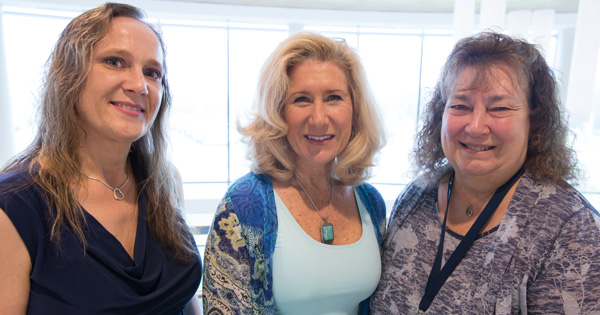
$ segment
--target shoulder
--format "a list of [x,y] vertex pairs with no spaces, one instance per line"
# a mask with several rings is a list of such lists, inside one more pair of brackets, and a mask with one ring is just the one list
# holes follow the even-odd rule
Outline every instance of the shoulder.
[[31,256],[32,261],[36,258],[36,249],[42,246],[44,237],[48,234],[48,227],[50,218],[49,213],[50,211],[40,187],[36,185],[30,175],[28,167],[24,167],[0,174],[0,209],[4,212],[16,229],[27,247]]
[[547,246],[556,250],[564,246],[582,248],[590,246],[597,248],[600,244],[600,217],[594,207],[574,188],[566,184],[559,185],[540,182],[525,174],[522,178],[511,202],[514,203],[514,212],[516,216],[523,216],[529,219],[522,222],[528,222],[528,228],[535,237],[530,243],[546,242]]
[[370,201],[375,202],[379,202],[383,203],[385,201],[384,200],[380,193],[375,187],[368,183],[363,183],[357,186],[356,187],[356,188],[361,198],[365,197],[369,199]]
[[27,167],[23,167],[21,168],[12,170],[6,173],[0,174],[0,208],[6,210],[9,205],[13,204],[20,207],[22,203],[30,204],[41,196],[40,191],[34,182]]
[[[270,179],[264,175],[260,174],[249,173],[234,182],[228,189],[225,199],[230,205],[231,209],[235,212],[240,222],[262,224],[265,219],[266,213],[274,213],[276,211],[273,187]],[[269,218],[277,216],[273,214]]]
[[386,207],[385,202],[382,196],[377,189],[370,184],[366,183],[363,183],[355,187],[361,200],[371,215],[376,215],[377,218],[385,220],[386,214]]
[[359,196],[367,208],[375,208],[376,211],[383,211],[385,214],[385,201],[380,193],[375,187],[367,183],[363,183],[355,187],[355,188]]
[[249,173],[238,179],[229,187],[228,192],[228,196],[235,198],[251,197],[253,196],[262,195],[266,190],[271,189],[272,191],[272,182],[265,175],[252,173]]
[[390,218],[390,221],[395,220],[399,217],[407,217],[411,210],[417,208],[417,205],[424,200],[424,198],[433,196],[434,198],[437,193],[434,186],[427,186],[418,181],[413,181],[406,186],[401,192],[398,196],[394,203],[392,211]]
[[523,207],[532,207],[532,211],[539,212],[540,216],[535,216],[539,218],[544,217],[544,220],[550,220],[567,221],[572,217],[581,214],[586,213],[593,216],[598,216],[598,212],[594,208],[576,189],[566,183],[561,184],[543,183],[533,178],[526,173],[523,176],[513,198],[518,206],[521,202]]
[[13,187],[19,187],[31,183],[32,181],[31,175],[29,173],[29,169],[23,166],[0,174],[0,188],[2,192],[3,192]]

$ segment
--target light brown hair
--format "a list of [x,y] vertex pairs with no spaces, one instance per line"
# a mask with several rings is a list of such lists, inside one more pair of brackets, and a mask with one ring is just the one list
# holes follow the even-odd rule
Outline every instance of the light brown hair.
[[[33,142],[10,163],[4,172],[27,165],[34,182],[40,186],[47,195],[50,208],[55,208],[51,233],[51,239],[60,244],[60,230],[66,227],[72,228],[85,246],[83,210],[76,199],[74,188],[81,178],[80,167],[76,152],[83,130],[76,108],[87,78],[93,51],[99,41],[105,37],[114,18],[121,17],[133,18],[148,25],[156,35],[165,56],[165,47],[161,34],[149,24],[144,22],[145,12],[131,5],[112,3],[107,3],[99,7],[85,12],[72,20],[62,32],[47,63],[39,114],[39,122],[37,134]],[[166,75],[166,66],[163,61],[162,95],[161,104],[154,122],[148,133],[133,143],[128,158],[139,187],[139,191],[145,198],[148,225],[151,235],[159,241],[168,253],[177,259],[187,260],[198,255],[192,236],[183,218],[178,204],[172,166],[167,158],[167,117],[171,104],[171,94]]]

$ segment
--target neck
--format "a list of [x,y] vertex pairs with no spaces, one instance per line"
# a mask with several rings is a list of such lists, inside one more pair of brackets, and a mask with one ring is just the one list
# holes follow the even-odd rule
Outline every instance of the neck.
[[109,182],[114,183],[122,183],[125,179],[127,175],[127,160],[129,149],[113,150],[103,150],[99,148],[88,145],[82,145],[77,153],[80,166],[80,171],[89,176],[91,176],[105,179]]
[[330,164],[322,168],[307,167],[303,167],[301,164],[297,164],[297,167],[293,175],[310,191],[317,190],[327,192],[329,192],[333,183],[330,180],[330,173],[331,169]]
[[468,185],[471,183],[464,181],[462,181],[455,176],[452,188],[452,202],[456,204],[459,209],[462,208],[466,209],[470,205],[471,205],[475,214],[479,212],[487,203],[501,184],[495,187],[486,187],[475,185]]
[[[492,197],[500,187],[509,181],[518,170],[500,178],[488,178],[482,179],[465,176],[459,172],[455,172],[451,192],[450,207],[451,213],[455,216],[462,217],[466,216],[472,220],[476,219],[478,215],[487,204]],[[469,206],[472,210],[472,214],[469,214]],[[512,188],[516,188],[516,184],[513,184]]]

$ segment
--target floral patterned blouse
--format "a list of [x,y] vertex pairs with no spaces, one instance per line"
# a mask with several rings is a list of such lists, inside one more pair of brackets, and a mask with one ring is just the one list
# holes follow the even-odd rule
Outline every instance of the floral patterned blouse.
[[[277,216],[272,182],[264,175],[249,173],[234,183],[228,190],[217,209],[212,226],[209,232],[205,251],[203,281],[202,289],[204,314],[274,314],[275,308],[272,287],[272,258],[275,247],[277,234]],[[354,187],[371,216],[380,248],[382,246],[386,223],[385,212],[385,204],[379,192],[368,183]],[[361,314],[369,311],[369,299],[361,302]]]

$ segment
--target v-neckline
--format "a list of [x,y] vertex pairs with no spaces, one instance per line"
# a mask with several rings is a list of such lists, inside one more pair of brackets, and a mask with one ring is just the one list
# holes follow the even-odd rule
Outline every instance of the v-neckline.
[[[124,267],[139,265],[140,261],[143,256],[143,249],[145,246],[146,234],[144,231],[147,223],[145,219],[145,200],[139,197],[138,206],[136,232],[133,251],[131,257],[121,242],[109,231],[92,215],[82,206],[84,211],[88,227],[86,234],[86,241],[89,245],[89,237],[92,237],[106,254],[110,254],[118,263]],[[105,252],[111,250],[115,252]]]

